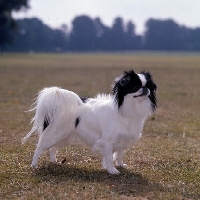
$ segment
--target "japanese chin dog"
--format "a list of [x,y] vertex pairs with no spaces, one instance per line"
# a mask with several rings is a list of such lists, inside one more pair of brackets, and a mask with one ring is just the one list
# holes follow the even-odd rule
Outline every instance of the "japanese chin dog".
[[119,172],[113,165],[125,167],[126,165],[123,161],[124,151],[132,146],[140,138],[144,123],[146,118],[156,110],[156,90],[157,86],[154,82],[150,73],[144,71],[138,74],[131,70],[130,71],[126,71],[120,76],[116,78],[112,87],[112,93],[109,95],[103,94],[99,94],[94,98],[81,98],[74,92],[56,87],[44,88],[39,94],[35,103],[35,107],[31,110],[35,110],[35,115],[32,120],[33,126],[31,130],[22,140],[23,144],[32,134],[37,131],[39,138],[32,162],[32,167],[37,167],[39,157],[45,150],[50,149],[50,162],[56,162],[56,155],[58,150],[74,142],[79,142],[91,147],[94,152],[99,152],[102,156],[103,167],[111,174],[118,174]]

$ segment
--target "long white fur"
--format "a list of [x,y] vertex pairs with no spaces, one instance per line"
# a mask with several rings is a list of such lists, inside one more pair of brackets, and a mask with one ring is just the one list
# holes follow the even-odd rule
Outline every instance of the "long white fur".
[[[116,174],[120,172],[114,167],[113,161],[115,161],[117,166],[125,166],[123,160],[124,150],[133,146],[133,145],[140,137],[144,122],[147,116],[152,113],[151,104],[147,96],[143,96],[138,98],[134,98],[134,94],[129,94],[124,97],[124,101],[121,107],[119,109],[111,95],[98,95],[95,99],[90,99],[87,103],[83,103],[76,93],[56,87],[52,87],[50,88],[45,88],[39,93],[34,110],[36,111],[35,115],[32,121],[33,122],[33,126],[30,132],[22,140],[23,143],[30,137],[33,132],[37,131],[39,138],[33,159],[32,164],[33,167],[37,167],[39,157],[45,150],[50,149],[50,159],[52,162],[56,162],[56,154],[58,150],[73,142],[80,142],[91,147],[93,151],[97,151],[101,153],[103,158],[103,167],[108,170],[109,173]],[[43,131],[44,118],[47,118],[49,122],[49,126]],[[76,128],[75,126],[75,122],[78,117],[80,121]]]

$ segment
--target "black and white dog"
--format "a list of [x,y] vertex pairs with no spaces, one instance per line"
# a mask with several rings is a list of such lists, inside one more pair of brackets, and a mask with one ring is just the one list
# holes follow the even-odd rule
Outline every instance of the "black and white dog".
[[45,150],[50,149],[50,161],[56,162],[56,154],[58,150],[73,142],[80,142],[92,148],[92,150],[100,152],[103,158],[103,166],[110,174],[118,174],[119,172],[114,166],[114,161],[117,166],[126,166],[123,162],[124,151],[132,146],[140,138],[145,119],[156,110],[156,90],[157,86],[154,82],[150,73],[144,72],[137,74],[133,70],[129,71],[125,71],[122,75],[115,79],[112,89],[112,95],[98,94],[96,98],[81,98],[76,94],[74,92],[56,87],[44,88],[39,94],[35,106],[32,110],[36,110],[35,115],[32,121],[33,125],[32,129],[22,140],[23,143],[30,137],[33,132],[38,131],[39,139],[32,163],[32,167],[37,167],[39,157]]

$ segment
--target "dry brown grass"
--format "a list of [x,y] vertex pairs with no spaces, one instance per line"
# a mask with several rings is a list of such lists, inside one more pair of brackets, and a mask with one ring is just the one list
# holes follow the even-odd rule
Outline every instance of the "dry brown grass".
[[[37,55],[13,54],[0,55],[0,106],[1,110],[0,121],[0,199],[200,199],[200,113],[200,56],[193,54],[178,54],[174,55],[156,54],[145,54],[70,54],[66,55],[44,54]],[[36,137],[32,137],[25,145],[21,146],[21,139],[31,128],[30,121],[32,114],[25,112],[33,102],[36,93],[45,86],[59,86],[73,91],[84,96],[94,96],[99,92],[109,93],[113,79],[123,71],[129,69],[133,69],[137,72],[148,70],[153,74],[158,86],[158,111],[146,122],[142,138],[135,147],[127,151],[125,159],[129,169],[120,169],[121,175],[110,175],[105,171],[101,169],[100,157],[92,155],[89,149],[75,145],[70,146],[59,152],[58,159],[60,160],[67,155],[67,161],[63,164],[52,164],[48,162],[48,152],[40,158],[40,168],[36,170],[29,168],[35,147]]]

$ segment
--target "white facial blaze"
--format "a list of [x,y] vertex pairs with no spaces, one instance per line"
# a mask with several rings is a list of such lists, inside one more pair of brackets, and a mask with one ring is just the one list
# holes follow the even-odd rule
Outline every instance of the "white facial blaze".
[[137,74],[139,77],[142,83],[142,86],[145,86],[147,82],[147,81],[144,75],[142,74]]

